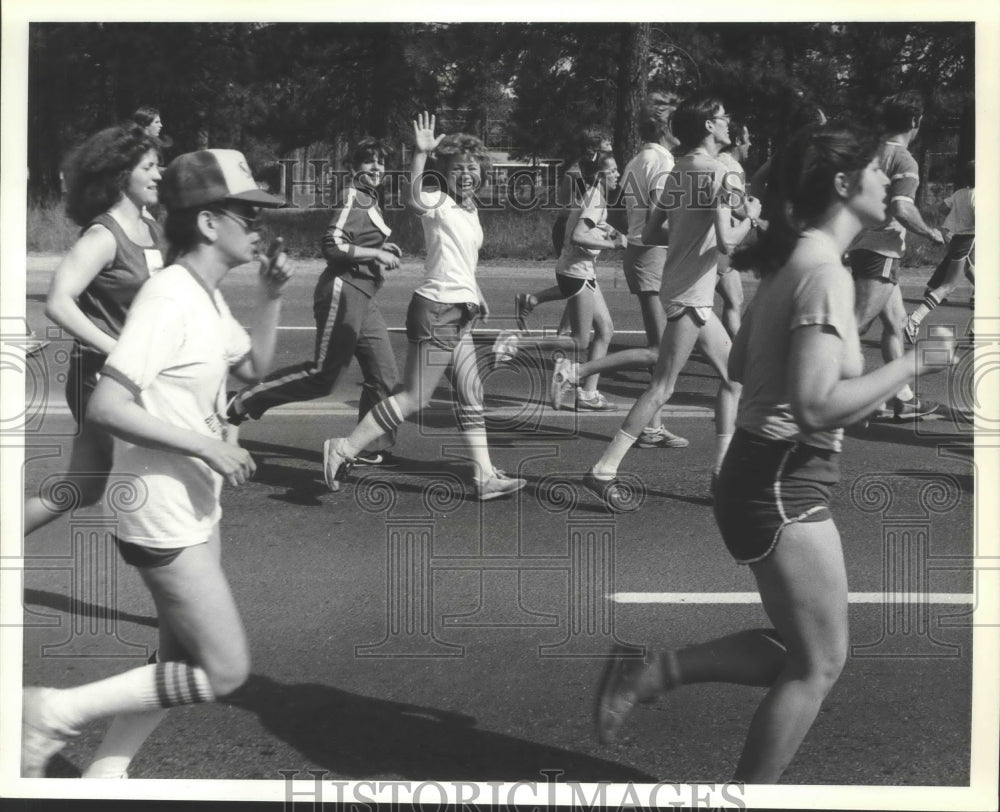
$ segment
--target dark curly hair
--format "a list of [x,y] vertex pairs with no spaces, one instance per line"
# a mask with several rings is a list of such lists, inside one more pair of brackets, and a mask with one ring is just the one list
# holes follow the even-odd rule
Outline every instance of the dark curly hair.
[[393,149],[386,141],[370,136],[365,136],[350,147],[344,161],[345,166],[353,170],[361,164],[372,160],[377,156],[384,159],[393,154]]
[[64,174],[67,190],[66,210],[69,217],[80,226],[86,226],[98,215],[106,211],[121,198],[132,172],[146,153],[152,150],[159,154],[163,143],[158,139],[148,135],[136,124],[105,128],[89,138],[73,151],[64,164]]
[[868,132],[858,128],[827,124],[808,126],[793,134],[785,148],[777,155],[767,184],[765,205],[771,216],[768,227],[755,244],[736,252],[731,265],[738,270],[753,269],[762,277],[779,269],[786,263],[803,231],[813,225],[833,201],[835,176],[841,172],[856,178],[876,154],[877,143]]

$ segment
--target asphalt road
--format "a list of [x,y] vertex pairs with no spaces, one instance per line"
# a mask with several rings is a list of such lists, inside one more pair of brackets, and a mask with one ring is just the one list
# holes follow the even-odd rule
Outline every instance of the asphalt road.
[[[173,711],[132,763],[134,778],[278,779],[281,770],[323,769],[330,778],[542,780],[545,769],[577,781],[727,781],[761,691],[725,685],[689,686],[636,713],[619,745],[602,748],[592,736],[590,714],[602,655],[613,641],[671,647],[765,623],[748,569],[733,565],[718,536],[708,498],[715,382],[708,365],[694,359],[681,377],[665,422],[692,443],[684,450],[633,450],[621,468],[644,489],[644,503],[636,512],[612,517],[578,484],[648,380],[644,371],[611,375],[600,386],[622,408],[596,417],[527,404],[548,379],[520,370],[484,371],[495,463],[530,480],[518,498],[482,504],[466,498],[469,472],[451,422],[447,384],[438,393],[426,420],[400,431],[398,468],[360,470],[340,493],[327,493],[320,470],[322,439],[347,433],[354,423],[360,376],[352,366],[329,398],[275,410],[240,430],[259,467],[253,483],[223,492],[224,561],[252,644],[253,675],[239,702]],[[844,543],[851,591],[852,657],[784,780],[787,784],[963,786],[970,778],[972,631],[967,618],[975,586],[972,439],[961,381],[940,376],[920,385],[919,394],[945,403],[940,415],[917,424],[876,423],[847,437],[833,510]],[[71,686],[140,664],[156,640],[152,604],[135,573],[116,560],[104,539],[114,517],[93,508],[34,534],[26,550],[24,683]],[[74,426],[62,402],[65,339],[55,333],[30,381],[26,490],[62,469]],[[278,365],[308,359],[312,350],[311,290],[320,265],[300,261],[283,310]],[[494,314],[486,328],[509,327],[514,292],[551,285],[550,264],[484,264],[479,277]],[[641,325],[619,272],[606,267],[600,278],[624,346],[638,345]],[[420,267],[407,261],[380,295],[388,323],[399,327]],[[104,726],[94,724],[53,762],[50,775],[77,776],[99,741]],[[29,257],[28,321],[44,333],[42,301],[55,260]],[[235,314],[247,319],[253,302],[254,273],[245,267],[232,272],[222,287]],[[929,319],[965,330],[967,290]],[[907,273],[903,290],[911,310],[927,273]],[[535,327],[556,325],[561,308],[554,303],[536,311]],[[879,353],[870,339],[865,351],[871,366]],[[406,338],[393,339],[401,366]]]

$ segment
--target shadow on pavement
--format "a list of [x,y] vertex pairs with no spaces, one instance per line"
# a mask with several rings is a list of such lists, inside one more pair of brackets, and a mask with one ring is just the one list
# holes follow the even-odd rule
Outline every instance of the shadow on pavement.
[[[285,684],[254,673],[230,704],[257,714],[262,724],[273,734],[297,749],[309,763],[330,770],[333,777],[414,780],[436,778],[452,780],[524,780],[545,781],[542,770],[562,771],[559,781],[656,781],[654,777],[624,765],[580,753],[477,728],[475,717],[450,711],[363,696],[317,683]],[[295,769],[297,765],[280,765],[280,769]]]

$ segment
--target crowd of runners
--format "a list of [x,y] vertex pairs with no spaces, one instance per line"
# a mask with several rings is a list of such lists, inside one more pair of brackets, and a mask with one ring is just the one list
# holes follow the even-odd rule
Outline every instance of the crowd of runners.
[[[660,418],[696,345],[718,377],[710,490],[722,539],[735,560],[751,568],[771,625],[676,650],[657,640],[645,658],[612,651],[598,689],[595,722],[600,741],[613,741],[635,706],[686,684],[713,681],[766,687],[735,773],[736,781],[774,783],[789,763],[846,660],[847,583],[840,541],[829,507],[845,427],[880,413],[890,420],[920,420],[936,407],[917,400],[911,386],[918,376],[946,370],[956,355],[954,335],[919,335],[921,321],[974,270],[974,166],[966,167],[942,230],[927,225],[914,202],[920,173],[908,147],[921,125],[920,97],[904,92],[883,101],[880,139],[828,121],[816,107],[803,110],[774,154],[750,179],[744,170],[752,133],[711,94],[684,98],[660,90],[647,95],[638,126],[643,145],[620,172],[606,135],[587,129],[558,189],[553,286],[515,295],[516,330],[502,330],[492,348],[493,364],[515,364],[525,347],[538,348],[551,362],[551,408],[602,411],[616,408],[599,389],[600,374],[619,369],[648,369],[651,381],[581,482],[612,512],[631,509],[618,472],[631,448],[686,448]],[[272,373],[281,300],[292,269],[279,240],[264,247],[256,224],[259,211],[283,202],[259,188],[242,153],[224,148],[185,153],[161,168],[166,141],[158,111],[143,107],[132,121],[93,134],[66,162],[67,211],[82,233],[54,274],[45,313],[76,339],[66,396],[79,427],[65,476],[85,505],[98,502],[111,473],[140,478],[149,499],[120,525],[116,542],[123,559],[138,570],[157,608],[160,646],[148,665],[72,689],[26,688],[23,707],[22,775],[43,777],[48,760],[90,721],[114,717],[86,777],[126,777],[130,761],[168,708],[233,696],[249,674],[248,643],[219,558],[220,490],[252,479],[255,461],[238,445],[236,426],[282,404],[327,396],[355,358],[364,377],[357,424],[348,435],[324,440],[323,480],[338,492],[355,466],[385,464],[405,422],[425,408],[446,372],[450,373],[457,426],[472,464],[473,499],[509,498],[529,483],[497,468],[491,458],[473,326],[491,312],[475,277],[483,232],[475,202],[485,174],[486,146],[474,135],[439,133],[431,113],[416,117],[406,203],[423,228],[426,258],[406,315],[408,351],[400,374],[377,298],[386,274],[398,268],[402,254],[383,216],[379,193],[391,147],[382,139],[362,137],[345,156],[351,180],[337,194],[325,234],[316,236],[327,264],[314,290],[315,356]],[[608,354],[615,325],[598,280],[598,256],[624,247],[624,275],[643,319],[646,346]],[[907,316],[897,278],[907,231],[949,247],[919,306]],[[231,267],[259,264],[259,300],[252,334],[233,319],[217,286]],[[52,482],[25,502],[25,531],[31,533],[68,509]],[[537,307],[563,301],[563,324],[554,336],[527,329]],[[860,338],[876,320],[882,324],[882,366],[865,371]],[[759,292],[744,310],[741,272],[759,275]],[[615,228],[615,201],[624,209]]]

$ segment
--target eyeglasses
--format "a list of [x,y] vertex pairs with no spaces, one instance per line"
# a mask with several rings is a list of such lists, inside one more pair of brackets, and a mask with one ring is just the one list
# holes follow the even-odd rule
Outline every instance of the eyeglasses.
[[257,230],[259,226],[259,215],[250,218],[225,209],[220,209],[218,213],[228,216],[240,224],[247,232],[251,232]]

